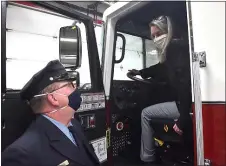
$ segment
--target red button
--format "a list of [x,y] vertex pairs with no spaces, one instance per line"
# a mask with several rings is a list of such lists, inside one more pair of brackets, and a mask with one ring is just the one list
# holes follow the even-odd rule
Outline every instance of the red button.
[[95,122],[94,117],[90,117],[90,119],[89,123],[91,127],[94,127],[95,126]]

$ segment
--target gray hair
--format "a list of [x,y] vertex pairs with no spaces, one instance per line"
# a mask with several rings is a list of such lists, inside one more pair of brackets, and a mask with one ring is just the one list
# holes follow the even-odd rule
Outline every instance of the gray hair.
[[[34,97],[29,101],[29,105],[30,105],[34,113],[41,113],[42,110],[44,106],[47,96],[48,95],[43,95],[45,96]],[[53,91],[59,87],[57,84],[58,83],[54,83],[49,85],[48,86],[41,91],[40,91],[38,95],[40,94],[44,94],[49,93]]]

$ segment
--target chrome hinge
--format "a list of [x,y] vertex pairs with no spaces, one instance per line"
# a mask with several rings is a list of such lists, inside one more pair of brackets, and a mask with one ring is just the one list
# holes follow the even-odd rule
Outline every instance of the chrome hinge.
[[202,52],[194,52],[192,56],[192,61],[195,62],[199,61],[201,69],[202,67],[206,67],[206,52],[204,51]]
[[2,129],[3,131],[6,127],[5,122],[3,119],[1,122]]
[[207,159],[204,159],[204,165],[207,166],[211,166],[211,160]]
[[2,102],[6,101],[5,100],[5,93],[3,93],[2,96]]

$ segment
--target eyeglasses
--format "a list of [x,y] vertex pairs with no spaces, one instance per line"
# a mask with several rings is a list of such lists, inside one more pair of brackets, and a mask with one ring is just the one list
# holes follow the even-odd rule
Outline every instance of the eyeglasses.
[[69,82],[61,86],[56,89],[55,89],[50,92],[43,94],[36,95],[33,97],[39,97],[44,96],[48,94],[50,94],[62,88],[66,87],[75,88],[76,87],[74,83],[73,82]]
[[52,90],[54,91],[48,92],[51,93],[60,89],[65,88],[63,87],[68,87],[75,88],[75,84],[73,82],[69,82],[61,86],[56,89]]

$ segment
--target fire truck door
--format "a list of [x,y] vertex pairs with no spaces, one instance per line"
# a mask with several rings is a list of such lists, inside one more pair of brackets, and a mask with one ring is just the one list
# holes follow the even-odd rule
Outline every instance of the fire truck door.
[[[213,165],[226,165],[225,155],[226,157],[225,134],[226,133],[225,126],[225,87],[225,2],[187,2],[188,21],[190,41],[190,46],[192,77],[193,100],[194,106],[194,117],[196,132],[196,145],[197,165],[201,165],[213,163]],[[216,130],[220,131],[215,134]],[[217,144],[221,141],[221,145]]]

